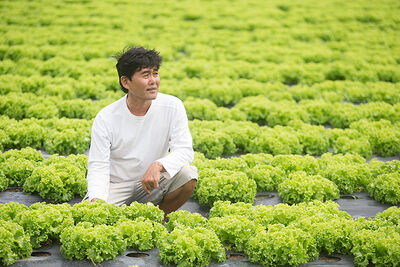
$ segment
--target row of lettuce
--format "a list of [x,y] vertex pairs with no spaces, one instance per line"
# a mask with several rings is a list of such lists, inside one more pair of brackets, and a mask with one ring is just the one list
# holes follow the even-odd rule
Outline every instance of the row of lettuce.
[[334,81],[328,80],[321,82],[308,85],[304,84],[289,86],[280,82],[266,81],[257,81],[243,78],[228,80],[230,79],[200,78],[183,79],[179,81],[164,79],[162,75],[160,91],[174,95],[183,100],[185,100],[190,97],[208,99],[218,106],[232,106],[238,103],[242,98],[252,96],[263,95],[269,99],[276,101],[285,100],[293,101],[310,100],[324,100],[328,102],[340,102],[344,101],[356,103],[375,102],[385,102],[391,104],[395,104],[400,102],[400,90],[399,83],[381,82],[363,82],[343,80],[338,80]]
[[[189,97],[183,102],[189,119],[212,120],[222,120],[251,121],[263,125],[273,126],[278,125],[285,126],[296,120],[315,125],[329,125],[335,128],[348,128],[351,123],[363,119],[370,121],[376,121],[383,119],[393,122],[400,121],[400,102],[393,105],[383,102],[373,102],[357,105],[351,103],[333,102],[322,100],[303,100],[297,103],[293,100],[271,100],[262,95],[242,98],[233,108],[217,107],[211,100]],[[11,93],[6,95],[0,95],[0,114],[19,120],[26,118],[46,119],[63,117],[68,118],[93,119],[102,108],[116,100],[112,97],[98,101],[85,100],[81,99],[65,100],[52,96],[37,96],[31,93]]]
[[[399,83],[381,82],[365,82],[342,80],[328,80],[308,85],[304,84],[292,86],[286,85],[280,82],[268,81],[259,81],[242,78],[229,79],[213,78],[186,78],[179,80],[165,77],[161,68],[162,81],[160,91],[174,95],[183,100],[189,97],[208,99],[218,106],[232,106],[238,103],[243,97],[262,95],[274,101],[289,100],[299,101],[312,99],[316,100],[320,99],[329,102],[337,102],[346,101],[355,103],[372,102],[383,102],[394,104],[400,102],[400,88]],[[113,72],[112,76],[102,75],[86,75],[80,79],[75,79],[68,77],[54,77],[47,75],[29,75],[5,74],[0,76],[0,94],[5,95],[12,93],[18,94],[31,93],[40,96],[56,96],[64,100],[78,99],[98,99],[117,98],[122,95],[117,75]]]
[[71,154],[82,154],[89,148],[90,142],[90,136],[92,121],[81,119],[71,119],[63,118],[59,119],[55,118],[49,119],[39,119],[33,118],[21,120],[10,119],[8,116],[0,116],[0,147],[3,151],[9,149],[18,149],[28,147],[38,149],[43,149],[49,153],[66,155]]
[[[301,5],[293,1],[282,3],[256,1],[258,9],[254,9],[254,3],[232,3],[228,1],[222,1],[216,6],[210,3],[194,3],[187,1],[167,4],[161,15],[159,10],[146,10],[145,2],[132,7],[127,3],[116,4],[112,1],[102,3],[97,6],[85,1],[67,2],[56,5],[48,5],[49,1],[27,2],[23,5],[6,0],[3,5],[11,12],[5,14],[2,26],[6,37],[0,41],[2,57],[17,60],[24,58],[46,60],[59,56],[65,59],[82,61],[109,56],[116,46],[134,39],[139,44],[151,45],[161,47],[167,63],[187,57],[191,59],[243,61],[253,63],[266,61],[279,63],[286,62],[318,62],[327,63],[341,59],[354,68],[365,63],[376,63],[394,65],[399,61],[396,55],[398,40],[393,37],[398,30],[396,11],[392,8],[395,1],[387,1],[383,3],[372,3],[362,0],[351,2],[323,3],[313,0],[304,1]],[[183,29],[189,38],[183,41],[179,35]],[[121,9],[126,10],[135,16],[121,16]],[[35,10],[35,16],[24,16],[29,10]],[[25,29],[30,29],[27,35]],[[338,4],[344,8],[338,8]]]
[[289,124],[293,121],[299,120],[305,123],[316,125],[329,125],[335,128],[348,128],[351,123],[363,119],[370,121],[377,121],[383,119],[395,122],[400,121],[400,103],[393,105],[388,104],[384,102],[373,102],[357,105],[350,103],[346,103],[336,102],[332,103],[324,100],[303,100],[297,103],[292,100],[273,101],[263,96],[244,97],[232,108],[217,107],[214,103],[207,99],[191,98],[186,99],[184,103],[189,119],[212,120],[226,120],[230,119],[240,121],[251,121],[261,125],[267,125],[271,127],[278,125],[284,126]]
[[[270,192],[277,191],[284,203],[291,204],[316,200],[324,201],[338,199],[341,194],[349,194],[366,190],[374,199],[383,203],[398,204],[400,200],[400,162],[396,160],[385,162],[373,159],[367,164],[365,159],[358,155],[348,154],[344,155],[327,153],[318,158],[310,156],[290,155],[250,154],[232,158],[219,158],[215,160],[209,160],[200,153],[196,153],[194,164],[199,170],[199,177],[194,196],[201,204],[212,206],[214,202],[221,200],[228,200],[234,202],[254,203],[257,192]],[[83,155],[71,155],[67,157],[60,157],[53,155],[45,160],[40,152],[30,148],[19,150],[10,150],[2,154],[0,160],[1,173],[0,186],[1,192],[10,187],[22,187],[24,192],[28,194],[38,194],[44,199],[56,203],[69,201],[75,196],[83,197],[87,191],[86,175],[87,171],[87,157]]]
[[87,183],[86,179],[87,167],[87,156],[82,154],[76,155],[70,155],[67,157],[60,157],[56,154],[45,159],[40,151],[30,148],[26,148],[19,150],[10,150],[2,154],[0,158],[1,173],[0,174],[0,191],[4,191],[9,187],[22,187],[25,194],[39,194],[42,198],[52,202],[65,202],[69,201],[75,196],[83,197],[87,191]]
[[[232,61],[227,59],[217,60],[195,59],[183,58],[178,62],[164,62],[163,69],[168,70],[162,75],[167,79],[171,79],[177,81],[184,79],[191,78],[213,79],[223,77],[234,80],[237,79],[247,79],[259,82],[280,82],[286,85],[308,84],[309,85],[322,82],[327,80],[336,81],[344,80],[364,82],[385,82],[396,83],[400,82],[400,75],[398,71],[397,61],[393,64],[371,63],[364,62],[357,66],[346,64],[347,62],[339,59],[332,62],[290,62],[278,63],[265,61],[254,63],[248,62],[241,60]],[[22,58],[16,61],[6,58],[0,62],[0,75],[14,74],[21,75],[36,75],[56,77],[69,77],[75,79],[82,79],[88,76],[105,74],[109,77],[115,77],[115,71],[114,60],[107,58],[98,58],[87,61],[69,60],[57,56],[47,60],[33,59],[28,57]],[[2,50],[0,46],[0,59]],[[13,46],[10,50],[16,49]],[[231,62],[235,62],[234,66]]]
[[[206,158],[215,158],[225,155],[232,155],[236,153],[269,153],[274,155],[283,154],[301,154],[320,155],[327,152],[338,153],[357,153],[368,159],[373,153],[385,157],[400,155],[400,123],[381,119],[377,121],[362,120],[351,123],[349,128],[344,129],[336,128],[326,128],[322,126],[307,124],[298,120],[289,122],[287,127],[278,125],[273,127],[263,126],[247,121],[207,121],[193,120],[189,121],[189,126],[193,139],[194,150],[205,154]],[[39,119],[33,118],[17,120],[4,116],[0,116],[0,149],[4,151],[8,149],[17,149],[28,147],[39,149],[43,149],[49,153],[66,155],[71,154],[83,154],[89,147],[92,120],[59,118],[47,119]]]
[[367,191],[371,197],[383,203],[398,204],[400,200],[400,161],[396,160],[384,162],[374,159],[368,163],[358,155],[346,154],[346,155],[326,153],[319,158],[309,156],[291,155],[248,154],[235,158],[221,158],[214,160],[206,159],[203,154],[196,153],[194,164],[199,170],[199,177],[194,194],[194,198],[198,199],[199,203],[210,206],[215,202],[220,200],[238,202],[254,203],[256,192],[266,192],[277,191],[283,202],[291,204],[316,200],[325,201],[339,198],[340,194],[350,194],[362,191]]
[[383,156],[394,156],[400,154],[400,126],[399,122],[394,123],[384,120],[373,122],[362,120],[351,123],[349,129],[327,129],[322,126],[315,126],[298,121],[294,121],[288,126],[276,126],[272,127],[262,126],[249,122],[227,121],[204,121],[194,120],[189,122],[189,126],[193,137],[193,146],[195,151],[204,153],[207,158],[216,158],[221,156],[230,155],[237,153],[269,153],[274,155],[283,154],[301,154],[320,155],[330,151],[335,154],[340,153],[356,153],[368,159],[373,154],[377,154]]
[[[112,1],[95,6],[88,2],[64,3],[54,6],[42,1],[22,3],[3,0],[2,4],[8,11],[0,28],[4,36],[0,42],[0,75],[67,77],[83,83],[92,79],[114,79],[112,88],[118,87],[116,80],[115,61],[108,58],[122,48],[120,44],[127,44],[135,40],[136,44],[157,48],[164,58],[162,77],[176,84],[182,80],[200,77],[204,80],[221,79],[215,85],[242,79],[256,82],[279,81],[288,85],[320,83],[326,80],[371,82],[384,81],[396,84],[400,79],[398,68],[398,27],[392,0],[379,4],[361,0],[350,3],[342,1],[337,4],[319,2],[315,0],[282,4],[257,1],[258,9],[254,9],[254,3],[237,2],[233,4],[227,1],[219,2],[217,10],[213,3],[190,3],[184,0],[181,4],[169,3],[161,14],[155,10],[146,10],[145,3],[138,3],[134,8],[123,2],[117,5]],[[119,8],[134,16],[121,17]],[[35,16],[27,16],[30,10],[35,10]],[[182,30],[188,38],[183,41],[181,37]],[[74,85],[73,81],[65,83],[66,87]]]
[[349,254],[354,256],[355,266],[367,266],[371,264],[378,266],[396,266],[400,260],[400,253],[398,241],[400,237],[400,209],[394,206],[377,215],[374,219],[359,218],[354,219],[344,211],[340,211],[337,203],[315,201],[293,205],[281,204],[270,206],[259,205],[255,206],[241,202],[232,204],[228,201],[216,201],[210,211],[208,219],[197,213],[178,211],[168,215],[169,221],[162,226],[163,212],[151,203],[145,204],[134,202],[129,205],[115,206],[99,200],[94,203],[86,201],[74,205],[35,203],[29,207],[15,202],[0,205],[0,232],[2,236],[0,259],[3,264],[11,266],[16,260],[30,257],[33,248],[40,248],[43,244],[60,243],[62,256],[70,260],[90,260],[97,263],[106,260],[114,259],[128,248],[143,251],[158,247],[160,261],[167,265],[175,264],[179,266],[206,266],[212,261],[222,262],[226,260],[226,251],[245,252],[251,262],[266,266],[287,265],[297,266],[317,259],[320,254]]

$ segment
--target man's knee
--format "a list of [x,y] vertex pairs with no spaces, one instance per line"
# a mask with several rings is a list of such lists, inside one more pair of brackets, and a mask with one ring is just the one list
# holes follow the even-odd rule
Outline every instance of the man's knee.
[[198,172],[196,167],[191,165],[188,165],[188,166],[181,167],[183,168],[179,171],[179,175],[181,175],[186,178],[195,179],[199,178],[198,177]]
[[184,193],[192,194],[194,191],[197,181],[196,179],[193,179],[189,181],[183,186],[183,190],[186,192]]
[[195,188],[197,181],[198,175],[197,168],[194,166],[188,165],[190,166],[185,166],[181,169],[180,174],[181,175],[187,179],[191,179],[188,182],[183,185],[183,190],[186,192],[184,193],[188,193],[192,194]]

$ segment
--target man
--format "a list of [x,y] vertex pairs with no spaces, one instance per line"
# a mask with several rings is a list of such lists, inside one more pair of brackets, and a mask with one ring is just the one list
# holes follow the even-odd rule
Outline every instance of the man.
[[189,131],[187,115],[182,102],[177,97],[159,93],[160,77],[158,71],[163,58],[154,50],[148,50],[141,47],[133,47],[116,57],[118,61],[116,65],[121,89],[126,93],[124,97],[109,105],[99,112],[93,122],[91,142],[88,163],[88,191],[87,198],[91,201],[102,199],[115,205],[128,204],[134,201],[143,202],[151,202],[160,207],[166,215],[182,206],[192,195],[198,176],[196,168],[189,165],[193,159],[192,139]]

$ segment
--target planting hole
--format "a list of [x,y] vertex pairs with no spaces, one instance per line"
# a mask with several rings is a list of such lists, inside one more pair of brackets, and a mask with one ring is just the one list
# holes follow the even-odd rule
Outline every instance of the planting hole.
[[8,192],[23,192],[23,189],[21,188],[8,188],[8,189],[4,191]]
[[142,258],[147,257],[150,255],[146,253],[135,252],[131,252],[133,253],[129,253],[125,256],[137,258]]
[[340,199],[349,199],[350,200],[359,199],[359,197],[351,195],[345,195],[340,197],[342,198]]
[[32,252],[31,256],[34,257],[46,257],[51,256],[51,253],[47,252],[37,251],[39,252]]
[[268,194],[266,195],[259,195],[255,197],[258,199],[270,199],[274,197],[274,195]]
[[228,253],[226,256],[227,259],[234,260],[240,260],[244,258],[244,256],[240,254],[236,253]]
[[336,257],[327,256],[323,256],[318,259],[328,262],[337,262],[341,260],[340,258]]

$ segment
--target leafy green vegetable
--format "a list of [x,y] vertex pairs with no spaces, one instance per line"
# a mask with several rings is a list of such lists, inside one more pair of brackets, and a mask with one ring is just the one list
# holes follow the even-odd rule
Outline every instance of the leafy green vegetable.
[[52,153],[59,153],[65,155],[76,153],[83,153],[89,148],[90,138],[89,136],[78,131],[71,129],[65,129],[63,132],[54,130],[50,131],[48,135],[44,141],[44,147],[47,152]]
[[367,137],[363,136],[361,136],[356,139],[352,139],[346,136],[341,136],[335,139],[333,146],[333,151],[331,151],[335,154],[343,153],[349,153],[358,154],[364,157],[365,158],[370,158],[372,155],[372,151],[370,143]]
[[209,216],[210,218],[217,217],[221,217],[231,215],[240,215],[249,218],[253,218],[255,214],[254,208],[252,204],[242,202],[232,203],[229,201],[223,201],[219,200],[219,201],[214,202],[212,207],[209,212]]
[[5,204],[0,204],[0,219],[2,220],[11,221],[19,214],[28,209],[28,207],[22,204],[15,202],[12,201]]
[[274,157],[270,154],[261,153],[255,154],[247,153],[249,154],[242,155],[240,158],[244,160],[247,164],[249,168],[255,167],[255,166],[263,164],[270,164],[270,162]]
[[60,235],[64,228],[73,225],[73,219],[71,215],[70,206],[66,203],[59,205],[53,205],[42,203],[35,203],[27,209],[15,216],[14,221],[23,227],[26,233],[29,234],[31,243],[33,248],[39,248],[42,244],[51,240],[58,240]]
[[249,168],[246,172],[247,176],[255,181],[257,186],[257,191],[276,191],[279,185],[286,177],[285,172],[281,169],[277,167],[274,167],[270,165],[257,165],[252,168]]
[[5,130],[9,137],[11,141],[7,144],[6,148],[22,148],[26,147],[37,148],[41,148],[42,146],[45,135],[45,130],[36,120],[32,119],[23,119],[25,120],[15,122],[8,125]]
[[393,160],[385,162],[380,161],[375,158],[370,161],[369,165],[371,169],[371,172],[372,176],[376,178],[377,177],[382,174],[389,174],[393,173],[398,172],[400,171],[400,161],[398,160]]
[[[30,101],[29,97],[21,98],[18,94],[14,93],[10,93],[10,94],[0,96],[0,113],[17,119],[21,119],[25,117],[26,108],[29,106],[29,101]],[[32,97],[34,97],[33,93],[28,95]]]
[[15,223],[9,221],[5,221],[0,219],[0,238],[2,241],[0,244],[0,262],[6,266],[13,264],[17,259],[28,258],[31,254],[32,250],[32,246],[29,242],[29,235],[25,233],[22,227]]
[[216,158],[222,155],[227,155],[232,154],[237,151],[237,149],[232,138],[225,134],[220,132],[216,132],[206,129],[200,129],[196,130],[191,127],[191,131],[193,138],[193,147],[196,151],[200,151],[204,153],[207,158]]
[[318,200],[323,201],[336,199],[340,197],[339,190],[335,184],[329,180],[319,175],[313,176],[309,176],[304,172],[297,172],[289,175],[289,177],[279,184],[278,189],[279,195],[282,199],[284,203],[288,203],[291,204],[303,202],[308,202],[312,200]]
[[355,231],[358,231],[356,223],[352,220],[347,218],[327,216],[322,216],[317,214],[313,216],[309,217],[300,218],[291,225],[301,229],[306,232],[310,233],[315,239],[317,244],[317,248],[320,253],[323,252],[330,254],[336,253],[343,254],[350,254],[350,250],[352,249],[352,244],[348,237]]
[[318,254],[316,247],[316,242],[312,235],[309,234],[298,228],[292,227],[285,227],[282,225],[277,224],[269,227],[268,231],[262,231],[249,240],[248,244],[245,250],[249,257],[250,262],[259,263],[265,266],[288,265],[297,265],[311,261],[317,258]]
[[221,242],[229,247],[233,245],[235,250],[240,252],[245,250],[247,246],[249,240],[260,232],[264,230],[264,227],[250,220],[245,217],[238,215],[230,215],[222,217],[214,217],[209,220],[209,228],[213,230],[217,235]]
[[8,188],[9,184],[9,180],[8,179],[4,174],[3,172],[0,172],[0,192],[4,191]]
[[47,119],[49,118],[58,117],[59,115],[59,111],[56,105],[55,105],[50,101],[46,99],[42,99],[40,100],[44,101],[39,104],[34,104],[30,106],[26,109],[26,117],[29,118]]
[[303,145],[303,153],[311,155],[320,155],[329,151],[330,144],[328,135],[326,131],[323,126],[313,126],[303,123],[297,125],[293,125],[297,132],[296,133],[300,143]]
[[400,261],[400,251],[399,246],[400,234],[394,227],[381,227],[375,231],[371,230],[361,230],[352,232],[350,238],[353,244],[351,252],[354,256],[354,262],[356,266],[367,266],[372,263],[375,266],[396,266]]
[[212,120],[217,119],[217,106],[211,101],[207,99],[197,99],[189,97],[184,102],[184,104],[188,117],[189,120],[197,119],[204,120]]
[[87,189],[86,172],[86,168],[82,165],[85,161],[86,156],[80,157],[72,155],[68,157],[63,157],[51,156],[49,159],[45,161],[43,165],[38,167],[33,170],[31,175],[27,178],[23,186],[25,193],[31,194],[35,192],[38,192],[40,196],[53,202],[63,202],[71,200],[76,194],[80,195],[82,198],[86,193]]
[[162,263],[168,265],[175,264],[178,266],[206,266],[214,259],[219,262],[225,261],[225,251],[216,234],[211,230],[199,227],[195,229],[189,228],[181,229],[177,228],[170,233],[168,237],[163,240],[159,247],[159,258]]
[[341,104],[343,103],[335,103],[332,107],[329,118],[329,124],[333,126],[335,128],[348,128],[352,122],[358,121],[364,117],[362,110],[355,108],[356,107],[352,104],[348,103]]
[[40,149],[43,145],[47,152],[52,153],[68,154],[73,153],[83,153],[88,149],[90,141],[90,129],[91,121],[87,120],[71,119],[62,118],[60,119],[54,119],[54,118],[45,120],[33,118],[17,121],[1,115],[0,122],[0,129],[3,131],[0,140],[2,146],[7,149],[28,147]]
[[343,156],[344,155],[332,155],[328,153],[321,156],[321,170],[320,174],[335,183],[339,189],[341,193],[351,193],[361,191],[366,183],[370,180],[371,174],[369,166],[365,163],[365,159],[358,155],[347,154]]
[[1,153],[0,161],[6,161],[10,158],[21,159],[25,159],[34,162],[40,162],[44,161],[44,158],[41,152],[37,150],[30,147],[26,147],[28,148],[23,148],[19,150],[13,149],[9,150],[2,154]]
[[326,125],[329,119],[331,107],[331,104],[323,100],[303,100],[298,103],[307,111],[309,115],[310,123],[314,125]]
[[64,230],[60,236],[61,246],[60,251],[65,258],[71,260],[76,259],[81,260],[86,259],[90,259],[94,262],[100,262],[107,260],[115,259],[118,254],[122,254],[126,248],[126,241],[123,237],[121,232],[114,226],[102,225],[93,226],[90,222],[82,222],[74,226],[69,227]]
[[135,220],[123,219],[119,221],[115,224],[116,229],[121,232],[123,237],[126,241],[128,248],[134,248],[140,250],[148,250],[153,248],[169,235],[164,226],[159,223],[142,217]]
[[299,154],[303,151],[303,147],[300,142],[297,136],[292,128],[279,126],[275,126],[274,128],[262,127],[260,129],[261,134],[251,141],[249,147],[249,151],[253,153],[269,153],[274,155],[281,154]]
[[394,173],[382,174],[376,178],[371,180],[371,181],[366,188],[369,194],[375,199],[383,203],[388,203],[396,205],[400,202],[400,172],[392,172]]
[[243,201],[244,202],[253,203],[255,198],[256,190],[256,184],[254,180],[248,179],[245,173],[241,172],[231,171],[226,170],[222,171],[218,171],[218,170],[207,172],[203,170],[199,174],[200,178],[196,186],[196,196],[201,204],[206,204],[210,206],[216,201],[221,200],[229,200],[235,202]]
[[279,168],[285,171],[287,175],[293,172],[300,171],[304,171],[309,174],[313,175],[314,174],[318,174],[320,171],[320,164],[319,160],[311,156],[305,155],[306,156],[294,155],[277,155],[270,160],[270,164],[275,167]]
[[123,210],[117,206],[112,204],[107,204],[109,203],[99,199],[95,202],[84,201],[74,204],[72,207],[72,214],[75,224],[82,222],[89,222],[94,225],[99,225],[103,224],[108,225],[114,225],[122,216]]
[[165,224],[165,226],[168,231],[172,231],[176,228],[188,227],[193,228],[202,227],[206,227],[208,223],[207,219],[200,214],[198,213],[191,213],[187,211],[183,210],[179,210],[168,214],[169,221]]
[[123,205],[120,207],[122,214],[122,215],[131,220],[134,220],[141,217],[149,219],[155,222],[161,223],[164,218],[164,212],[152,203],[151,202],[145,203],[140,203],[135,201],[130,204],[131,205],[125,206],[127,205]]
[[364,120],[358,121],[352,123],[351,129],[326,129],[322,126],[313,126],[300,121],[292,121],[288,122],[288,126],[277,125],[272,128],[265,126],[260,126],[244,121],[204,121],[194,120],[189,122],[190,129],[193,137],[194,145],[194,150],[204,153],[207,158],[214,158],[224,155],[229,155],[237,152],[268,153],[275,155],[282,154],[299,154],[306,153],[314,155],[319,155],[329,151],[331,147],[334,153],[358,153],[367,159],[373,153],[385,156],[391,156],[399,154],[400,144],[398,139],[400,128],[389,121],[381,120],[376,122],[372,122]]
[[394,126],[390,121],[382,119],[382,120],[374,122],[370,122],[366,120],[362,120],[354,122],[349,127],[357,130],[364,135],[368,136],[372,149],[373,153],[375,153],[385,157],[392,156],[400,154],[400,129]]
[[4,130],[0,129],[0,150],[3,151],[4,151],[4,149],[10,142],[10,138],[6,132]]
[[273,206],[266,206],[262,205],[252,206],[251,204],[240,202],[231,204],[229,201],[219,201],[215,202],[213,207],[210,210],[210,218],[217,217],[221,217],[231,215],[238,215],[243,216],[254,222],[262,225],[266,228],[268,228],[270,224],[282,224],[286,226],[302,218],[317,215],[333,218],[344,218],[349,219],[352,217],[346,212],[340,211],[337,203],[331,201],[323,202],[315,200],[307,203],[305,202],[293,205],[283,204],[283,203]]
[[205,167],[209,168],[213,168],[221,170],[225,170],[240,171],[244,172],[248,169],[248,165],[244,159],[236,157],[233,157],[229,158],[218,158],[214,160],[209,160],[205,165]]
[[100,101],[94,102],[90,100],[85,100],[81,99],[77,99],[61,101],[58,102],[57,105],[60,115],[60,117],[72,118],[87,119],[93,119],[101,108],[101,103],[98,102]]
[[387,226],[399,226],[400,224],[400,208],[396,206],[392,206],[384,211],[376,214],[375,219],[374,217],[374,222],[378,222],[380,224],[384,224]]
[[28,177],[30,176],[35,169],[35,162],[21,158],[15,159],[17,158],[11,157],[6,160],[6,161],[1,163],[0,165],[3,171],[3,174],[8,178],[10,186],[22,186],[27,178]]
[[[259,135],[260,128],[254,123],[247,121],[237,121],[226,120],[222,129],[221,127],[221,132],[225,134],[229,137],[231,137],[238,151],[248,151],[250,146],[251,140]],[[228,154],[229,150],[225,153]]]

